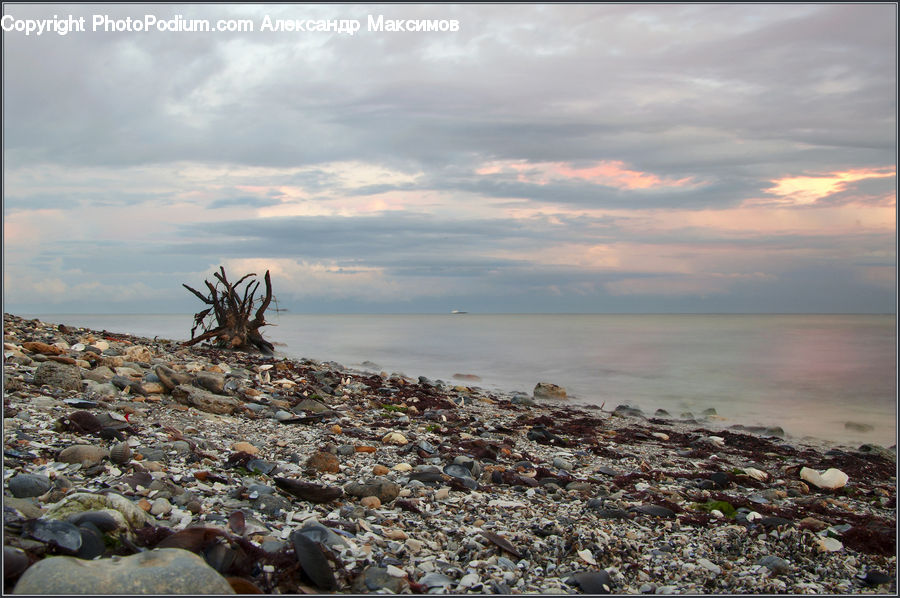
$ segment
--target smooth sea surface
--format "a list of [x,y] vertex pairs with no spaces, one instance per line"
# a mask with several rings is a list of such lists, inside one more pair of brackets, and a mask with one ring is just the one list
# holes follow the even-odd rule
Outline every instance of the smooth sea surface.
[[[609,410],[622,403],[640,407],[649,417],[660,407],[676,418],[686,411],[698,416],[705,408],[715,408],[718,418],[706,425],[716,430],[735,424],[781,426],[790,438],[809,437],[851,446],[867,442],[890,446],[896,444],[896,315],[505,315],[485,314],[435,315],[328,315],[266,314],[271,324],[262,331],[284,356],[337,362],[352,368],[401,373],[487,389],[531,392],[539,380],[564,386],[574,402],[602,405]],[[190,337],[192,315],[19,315],[49,322],[182,341]],[[455,374],[478,375],[479,381],[454,379]]]

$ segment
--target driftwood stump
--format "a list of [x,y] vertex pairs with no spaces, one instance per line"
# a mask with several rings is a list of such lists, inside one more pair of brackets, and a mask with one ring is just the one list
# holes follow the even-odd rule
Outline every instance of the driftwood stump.
[[[256,273],[247,274],[234,283],[228,282],[224,268],[220,265],[220,271],[215,273],[216,284],[204,281],[210,293],[207,297],[186,284],[182,285],[209,306],[194,316],[194,325],[191,331],[191,340],[184,342],[182,346],[191,346],[206,340],[215,339],[215,344],[221,347],[247,351],[257,351],[267,354],[274,354],[274,346],[263,338],[258,329],[267,324],[264,319],[264,314],[273,298],[269,270],[264,274],[265,295],[255,299],[255,295],[260,285],[260,281],[251,279]],[[200,336],[194,337],[195,332],[199,327],[204,331]],[[237,288],[246,281],[246,285],[242,293]],[[255,307],[255,315],[251,318]]]

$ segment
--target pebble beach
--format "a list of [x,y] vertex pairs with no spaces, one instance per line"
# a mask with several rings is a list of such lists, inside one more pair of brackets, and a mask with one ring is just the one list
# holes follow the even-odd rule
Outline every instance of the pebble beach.
[[530,395],[484,390],[461,380],[431,380],[408,373],[358,371],[336,363],[246,353],[31,320],[4,313],[3,440],[4,592],[20,594],[241,594],[264,593],[567,594],[897,594],[896,531],[896,446],[832,446],[785,438],[774,430],[711,430],[704,419],[613,405],[594,408],[569,403],[549,379]]

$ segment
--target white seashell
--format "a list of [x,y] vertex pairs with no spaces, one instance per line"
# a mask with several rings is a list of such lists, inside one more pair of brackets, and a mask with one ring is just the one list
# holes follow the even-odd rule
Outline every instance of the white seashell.
[[765,472],[755,468],[749,467],[743,469],[744,473],[755,479],[759,481],[764,481],[768,479],[768,474]]
[[723,437],[713,436],[709,436],[708,439],[711,443],[717,446],[722,447],[725,445],[725,440]]
[[759,519],[762,519],[762,515],[760,513],[753,511],[752,511],[747,514],[746,518],[748,522],[752,522]]
[[720,519],[724,517],[724,513],[717,509],[710,510],[710,514],[714,516],[715,517]]
[[660,432],[653,432],[651,435],[662,440],[669,440],[669,436],[667,434]]
[[597,564],[596,560],[594,559],[593,555],[590,550],[586,549],[577,552],[578,556],[584,561],[589,564],[596,566]]
[[827,470],[821,474],[817,471],[809,468],[803,467],[800,472],[801,479],[819,488],[828,489],[836,489],[845,486],[849,480],[849,476],[840,470],[833,468]]
[[260,372],[269,370],[274,366],[271,364],[266,364],[258,366],[258,370]]
[[77,343],[71,346],[71,350],[78,352],[84,351],[86,347],[83,343]]

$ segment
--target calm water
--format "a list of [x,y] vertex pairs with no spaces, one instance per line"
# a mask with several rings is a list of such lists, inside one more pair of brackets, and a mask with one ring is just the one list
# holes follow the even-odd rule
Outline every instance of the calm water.
[[[676,416],[687,410],[696,414],[712,406],[723,419],[718,425],[781,425],[790,437],[810,436],[845,444],[873,442],[888,446],[896,443],[896,316],[892,315],[318,315],[276,315],[264,333],[287,356],[337,361],[353,368],[372,361],[368,368],[452,381],[454,374],[478,375],[481,382],[459,382],[493,389],[530,392],[539,380],[563,385],[577,401],[605,405],[608,410],[622,403],[637,405],[649,414],[661,407]],[[41,315],[42,320],[161,338],[188,339],[193,318],[189,315],[86,316]],[[847,421],[873,427],[862,433],[845,427]]]

